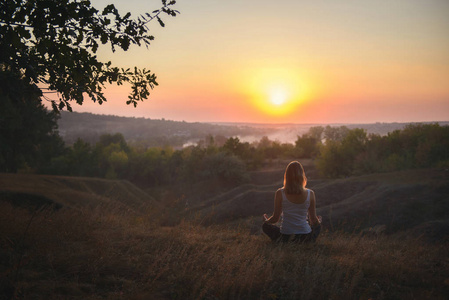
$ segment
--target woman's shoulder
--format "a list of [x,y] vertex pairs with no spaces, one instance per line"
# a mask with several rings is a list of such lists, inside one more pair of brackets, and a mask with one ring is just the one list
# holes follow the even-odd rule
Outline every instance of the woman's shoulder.
[[308,192],[310,196],[310,200],[313,201],[315,201],[315,194],[313,190],[311,189],[306,189]]
[[312,195],[314,195],[314,191],[312,189],[306,188],[305,189],[306,191]]
[[284,188],[283,187],[278,189],[277,188],[275,195],[281,197],[284,193]]

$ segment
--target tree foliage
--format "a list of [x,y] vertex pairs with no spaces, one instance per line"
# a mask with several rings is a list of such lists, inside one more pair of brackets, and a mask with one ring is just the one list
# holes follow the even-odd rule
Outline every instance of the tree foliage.
[[42,104],[39,97],[40,91],[33,85],[27,84],[13,73],[9,72],[0,72],[0,172],[16,172],[18,168],[26,166],[32,168],[44,163],[49,160],[52,155],[58,155],[62,153],[64,148],[64,143],[57,133],[57,115],[53,112],[48,112]]
[[350,130],[345,128],[339,133],[332,129],[328,131],[333,138],[328,140],[321,146],[317,161],[317,166],[323,175],[330,177],[337,177],[378,172],[387,172],[415,168],[422,168],[444,166],[449,166],[449,126],[441,126],[437,124],[412,124],[407,126],[402,130],[396,130],[384,136],[373,134],[369,135],[363,130],[358,128]]
[[[48,99],[52,101],[53,110],[57,111],[66,108],[71,111],[70,100],[82,105],[85,94],[93,101],[100,104],[106,100],[103,90],[106,84],[114,83],[120,85],[127,83],[132,84],[127,103],[136,106],[138,102],[148,98],[150,91],[157,83],[155,74],[146,69],[131,68],[125,69],[113,66],[111,62],[102,62],[95,56],[100,45],[109,45],[114,52],[118,49],[127,50],[133,45],[148,47],[154,38],[149,32],[148,23],[156,19],[160,25],[165,26],[160,15],[176,16],[179,12],[171,8],[177,1],[162,0],[162,8],[133,19],[130,13],[121,15],[112,3],[101,10],[92,7],[90,1],[84,0],[1,0],[0,5],[0,70],[16,73],[24,78],[25,82],[40,87]],[[56,94],[58,99],[49,99],[47,92]]]
[[157,186],[176,183],[192,183],[212,179],[217,179],[230,184],[236,184],[241,183],[248,179],[246,171],[246,164],[242,159],[230,153],[224,148],[219,149],[212,145],[205,148],[201,146],[193,146],[174,151],[171,147],[154,147],[148,148],[132,147],[126,142],[121,134],[106,134],[101,136],[100,141],[93,145],[87,143],[80,139],[59,156],[53,158],[50,164],[42,166],[39,172],[50,174],[80,176],[127,179],[143,187]]

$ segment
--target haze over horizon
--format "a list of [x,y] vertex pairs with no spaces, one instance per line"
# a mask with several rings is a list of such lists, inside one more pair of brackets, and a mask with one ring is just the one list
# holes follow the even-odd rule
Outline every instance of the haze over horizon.
[[[379,1],[353,1],[325,2],[285,1],[281,4],[265,0],[257,1],[179,0],[174,8],[181,12],[176,18],[163,17],[166,28],[160,28],[156,22],[149,24],[155,39],[149,49],[135,47],[126,52],[120,51],[113,53],[106,47],[98,51],[100,60],[110,60],[118,66],[147,68],[156,73],[160,85],[153,90],[149,99],[135,107],[125,105],[129,89],[110,85],[106,90],[107,102],[101,106],[86,99],[82,106],[73,105],[74,111],[195,122],[278,123],[306,124],[449,121],[449,17],[449,1],[438,0],[428,1],[411,0]],[[130,0],[126,1],[92,0],[92,4],[100,10],[111,2],[123,13],[131,12],[134,17],[161,7],[159,1]]]

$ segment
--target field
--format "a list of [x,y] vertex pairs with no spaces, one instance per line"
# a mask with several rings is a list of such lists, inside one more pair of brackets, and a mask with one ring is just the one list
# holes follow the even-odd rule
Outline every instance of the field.
[[201,194],[180,196],[175,190],[153,198],[128,182],[98,179],[16,174],[0,174],[0,193],[1,291],[2,299],[286,299],[446,299],[449,292],[448,221],[448,171],[441,169],[416,170],[331,180],[316,178],[311,164],[304,162],[309,175],[309,186],[317,192],[318,214],[323,215],[324,231],[315,245],[276,245],[260,234],[261,214],[271,212],[274,191],[282,182],[281,164],[252,174],[250,183],[230,190],[221,187]]

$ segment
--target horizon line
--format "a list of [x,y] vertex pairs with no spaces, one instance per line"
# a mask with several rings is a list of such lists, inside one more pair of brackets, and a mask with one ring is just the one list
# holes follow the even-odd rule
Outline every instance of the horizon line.
[[364,122],[343,122],[303,123],[293,123],[289,122],[283,123],[268,123],[258,122],[236,121],[193,121],[177,120],[167,119],[163,117],[161,118],[156,118],[133,116],[125,116],[121,115],[107,114],[87,112],[83,112],[69,111],[63,110],[58,113],[65,113],[72,114],[70,113],[81,114],[89,114],[99,116],[123,118],[128,118],[152,120],[165,121],[175,122],[194,123],[198,123],[218,125],[259,125],[257,126],[266,125],[288,126],[297,125],[305,125],[309,126],[318,125],[362,125],[385,124],[405,124],[428,123],[449,123],[449,120],[429,121],[386,121]]

